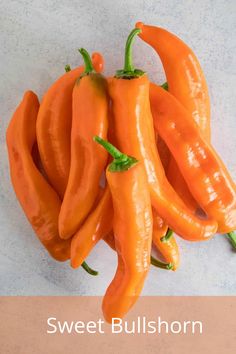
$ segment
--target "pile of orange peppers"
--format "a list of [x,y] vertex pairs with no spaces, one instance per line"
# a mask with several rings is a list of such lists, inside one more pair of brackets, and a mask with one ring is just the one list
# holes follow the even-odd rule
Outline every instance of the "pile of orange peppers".
[[[73,268],[81,266],[91,274],[97,274],[85,261],[97,242],[102,239],[117,252],[118,259],[117,270],[104,296],[102,306],[105,319],[110,323],[113,317],[121,318],[128,312],[139,296],[151,264],[166,269],[176,270],[179,265],[179,249],[173,233],[189,241],[203,241],[213,237],[216,232],[227,235],[236,248],[236,192],[235,185],[222,161],[210,143],[210,106],[207,86],[202,69],[193,51],[181,40],[173,34],[162,28],[146,25],[139,22],[128,37],[125,49],[124,69],[116,71],[114,77],[108,78],[102,75],[103,57],[97,52],[91,57],[85,49],[79,49],[85,65],[72,70],[68,64],[64,74],[47,90],[40,104],[35,93],[27,91],[12,118],[7,130],[7,141],[11,179],[17,197],[38,238],[55,260],[64,261],[69,259]],[[134,67],[132,57],[132,44],[137,35],[157,52],[164,66],[167,82],[160,87],[151,82],[145,72]],[[160,261],[151,255],[152,243],[166,262]]]

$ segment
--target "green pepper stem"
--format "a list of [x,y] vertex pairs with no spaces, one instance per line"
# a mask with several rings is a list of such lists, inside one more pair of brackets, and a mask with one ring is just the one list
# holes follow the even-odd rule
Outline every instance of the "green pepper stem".
[[88,274],[95,276],[97,276],[99,273],[88,266],[88,265],[85,261],[81,264],[83,268]]
[[161,238],[161,242],[165,243],[169,241],[173,235],[173,229],[172,231],[169,227],[166,234],[166,235]]
[[110,143],[109,142],[104,140],[98,136],[96,136],[92,139],[96,142],[103,146],[111,155],[114,159],[109,165],[107,169],[111,172],[121,172],[125,171],[129,169],[133,166],[138,163],[138,160],[135,158],[122,153],[115,147]]
[[71,68],[69,64],[68,64],[66,65],[65,66],[65,71],[67,72],[71,71]]
[[82,56],[84,61],[85,67],[84,73],[81,75],[86,75],[90,73],[94,72],[94,69],[91,58],[89,54],[84,48],[80,48],[79,51]]
[[136,28],[132,30],[127,39],[125,49],[125,55],[124,66],[123,70],[126,72],[130,72],[134,71],[133,61],[132,56],[132,47],[134,40],[135,36],[139,34],[141,31],[140,29]]
[[132,48],[135,36],[141,33],[141,29],[137,28],[136,28],[131,31],[131,32],[128,37],[126,42],[125,51],[124,66],[122,70],[117,71],[115,76],[118,78],[125,78],[129,79],[139,77],[143,75],[145,73],[141,70],[137,69],[134,68],[132,54]]
[[162,262],[159,260],[158,260],[152,256],[151,257],[151,264],[154,265],[154,266],[162,269],[171,270],[173,269],[173,264],[171,263],[166,263]]
[[234,231],[232,232],[227,233],[227,237],[228,237],[234,249],[236,249],[236,234]]
[[161,86],[164,90],[168,91],[168,82],[166,82],[161,85]]
[[123,157],[123,156],[126,157],[128,156],[122,153],[115,147],[110,143],[109,142],[104,140],[100,137],[95,135],[94,140],[95,141],[104,147],[110,154],[114,159],[119,159]]

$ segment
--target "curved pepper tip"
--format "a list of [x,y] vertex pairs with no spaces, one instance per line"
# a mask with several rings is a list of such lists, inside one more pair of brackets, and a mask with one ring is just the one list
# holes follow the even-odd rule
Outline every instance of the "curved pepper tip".
[[94,52],[92,55],[92,62],[93,62],[97,72],[100,73],[103,71],[104,67],[104,59],[102,55],[98,52]]
[[140,32],[141,34],[143,29],[144,23],[140,21],[136,23],[135,26],[135,27],[140,29],[142,31]]
[[144,26],[145,26],[143,22],[140,21],[136,22],[135,27],[135,28],[139,28],[140,29],[140,33],[138,34],[141,38],[143,32]]

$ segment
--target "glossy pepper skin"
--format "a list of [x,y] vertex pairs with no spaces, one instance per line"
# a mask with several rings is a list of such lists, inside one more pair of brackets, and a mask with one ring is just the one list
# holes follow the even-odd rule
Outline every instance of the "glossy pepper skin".
[[[163,226],[164,222],[158,222],[160,223],[155,223],[155,227],[153,224],[153,242],[156,248],[161,252],[162,247],[159,247],[160,238],[165,236],[165,234],[168,230],[168,226]],[[162,139],[158,136],[157,138],[156,136],[158,150],[160,153],[161,160],[164,168],[168,166],[170,153],[166,145]],[[110,104],[109,111],[110,109],[109,116],[109,127],[108,136],[113,145],[117,145],[115,134],[114,119],[112,110],[112,106]],[[111,248],[115,250],[114,238],[113,229],[111,229],[113,230],[102,239],[111,247]],[[153,265],[159,267],[164,268],[164,267],[159,261],[155,260]],[[159,237],[159,239],[156,243],[155,241],[157,237]],[[108,78],[108,83],[111,79],[112,78]],[[157,219],[158,217],[161,221],[161,219],[156,214]],[[173,263],[168,261],[168,263],[172,264]],[[151,261],[153,261],[153,258],[151,258]],[[166,266],[165,269],[169,269]],[[165,254],[167,253],[166,251]]]
[[11,179],[17,197],[23,209],[26,216],[38,237],[41,242],[51,255],[54,258],[59,261],[65,261],[70,258],[70,241],[61,240],[58,233],[58,218],[61,202],[57,194],[47,182],[37,168],[33,160],[32,153],[32,148],[36,141],[36,122],[39,106],[38,97],[32,92],[27,90],[22,101],[15,112],[8,127],[6,136],[9,158]]
[[165,173],[167,173],[169,166],[171,157],[170,154],[169,150],[166,145],[164,141],[163,140],[160,136],[157,136],[157,144],[156,142],[158,152],[164,169],[165,171]]
[[[72,92],[76,79],[84,72],[84,67],[81,66],[64,74],[51,86],[45,94],[41,103],[38,115],[36,128],[37,134],[37,138],[41,159],[44,169],[51,184],[62,200],[63,198],[69,175],[70,165],[71,143],[70,145],[72,117]],[[94,53],[92,58],[94,67],[97,72],[101,72],[103,68],[103,57],[98,53]]]
[[204,138],[201,134],[197,124],[193,121],[191,116],[188,112],[172,95],[152,83],[150,94],[155,105],[152,105],[152,110],[154,122],[157,130],[168,146],[178,165],[178,166],[194,197],[206,214],[215,219],[218,223],[218,232],[225,233],[232,231],[236,228],[236,194],[235,185],[226,168],[223,163],[210,144]]
[[[79,267],[84,261],[90,252],[99,240],[106,237],[111,231],[113,226],[113,209],[112,205],[111,194],[108,185],[105,189],[97,205],[94,209],[89,215],[77,233],[73,236],[71,244],[71,266],[75,268]],[[108,239],[109,244],[113,245],[111,238]]]
[[152,239],[153,243],[157,249],[168,263],[172,264],[172,269],[175,271],[179,267],[180,259],[178,246],[176,241],[173,235],[169,238],[165,240],[163,240],[163,238],[165,239],[168,231],[168,228],[163,219],[159,217],[157,213],[153,209],[153,230]]
[[[201,220],[196,216],[187,208],[168,182],[156,147],[155,136],[149,98],[149,80],[144,73],[139,77],[129,77],[129,80],[123,76],[119,77],[115,77],[109,80],[109,92],[112,102],[113,113],[116,137],[119,149],[132,156],[136,156],[144,165],[151,195],[152,205],[157,212],[172,229],[178,234],[184,238],[191,241],[204,240],[212,236],[215,232],[217,228],[216,222],[212,220]],[[137,75],[141,71],[136,71]]]
[[95,134],[106,139],[108,127],[108,108],[107,85],[106,79],[100,74],[94,72],[92,64],[88,54],[83,48],[80,54],[85,55],[84,59],[89,63],[86,67],[84,74],[76,82],[73,91],[72,121],[71,140],[71,161],[69,177],[59,217],[59,232],[61,237],[65,239],[69,238],[76,232],[91,210],[93,206],[98,193],[100,176],[106,165],[107,157],[107,152],[92,140]]
[[[112,147],[114,160],[107,168],[106,173],[107,181],[111,192],[114,212],[113,225],[116,250],[118,254],[118,264],[116,273],[104,296],[102,307],[104,316],[107,321],[111,322],[113,317],[117,317],[122,318],[135,303],[143,287],[144,281],[148,273],[150,265],[152,232],[152,213],[149,189],[143,165],[134,158],[122,154]],[[110,143],[104,142],[106,147]],[[96,140],[101,143],[101,139]]]
[[162,28],[143,24],[142,22],[137,22],[136,27],[142,29],[138,36],[145,42],[152,46],[159,56],[162,62],[165,72],[168,85],[168,91],[174,96],[175,96],[192,115],[195,121],[204,133],[204,137],[210,140],[210,103],[207,84],[201,67],[198,60],[193,52],[183,41],[173,34]]
[[[143,31],[139,34],[140,38],[153,47],[161,59],[165,72],[168,85],[168,90],[186,108],[198,125],[205,138],[210,142],[210,102],[207,85],[203,71],[197,58],[193,52],[183,41],[173,34],[162,28],[145,25],[140,22],[135,25]],[[187,205],[195,211],[197,207],[197,203],[193,198],[182,176],[173,157],[170,161],[167,177],[176,191]]]

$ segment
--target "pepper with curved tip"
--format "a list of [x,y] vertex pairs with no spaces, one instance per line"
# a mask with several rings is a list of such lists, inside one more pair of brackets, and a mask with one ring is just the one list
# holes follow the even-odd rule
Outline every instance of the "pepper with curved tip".
[[15,112],[7,130],[7,142],[9,158],[11,178],[16,195],[23,209],[26,216],[38,237],[41,242],[51,255],[54,258],[59,261],[65,261],[70,258],[70,241],[61,240],[58,233],[58,218],[61,202],[57,194],[47,182],[36,167],[32,157],[32,148],[36,140],[36,122],[39,106],[38,97],[32,92],[27,90],[22,101]]
[[116,273],[104,296],[102,307],[105,319],[110,323],[113,317],[117,317],[122,318],[135,303],[141,291],[150,266],[152,230],[152,213],[149,189],[143,165],[134,158],[123,154],[106,141],[96,136],[95,140],[106,148],[107,150],[114,158],[113,162],[108,165],[106,172],[107,181],[111,192],[114,211],[113,225],[114,231],[116,250],[118,254],[118,264]]
[[157,249],[168,263],[172,264],[172,268],[175,272],[179,266],[179,251],[178,246],[175,239],[173,235],[172,236],[172,237],[167,239],[168,229],[168,228],[162,219],[156,213],[154,209],[153,211],[153,234],[152,239],[153,243]]
[[73,236],[71,244],[71,265],[74,269],[80,266],[89,254],[98,241],[111,232],[113,225],[113,212],[112,201],[110,191],[107,185],[105,189],[102,196],[97,205],[94,209],[90,214],[76,234]]
[[215,219],[218,224],[218,232],[223,233],[227,233],[233,231],[236,227],[236,194],[235,185],[225,166],[213,148],[204,138],[201,134],[197,124],[193,121],[191,116],[187,110],[179,103],[175,97],[158,86],[151,84],[150,93],[153,102],[152,109],[154,123],[158,132],[166,143],[177,163],[184,178],[190,189],[195,199],[207,215]]
[[79,228],[91,210],[93,206],[98,193],[100,177],[106,165],[107,159],[107,152],[92,140],[95,134],[106,139],[108,127],[108,108],[107,85],[106,79],[100,74],[94,72],[92,63],[88,53],[83,49],[80,50],[85,62],[85,71],[76,82],[73,91],[72,123],[71,138],[71,161],[69,177],[59,217],[59,232],[61,237],[65,239],[70,238]]
[[136,27],[140,29],[139,37],[151,46],[152,46],[159,56],[162,62],[165,72],[168,85],[168,90],[191,114],[193,118],[198,125],[204,136],[206,138],[210,141],[210,103],[207,85],[203,72],[198,60],[193,52],[180,38],[164,29],[159,27],[146,25],[141,22],[136,23]]
[[[158,54],[162,62],[165,71],[168,84],[168,91],[179,100],[188,111],[196,122],[205,138],[210,142],[210,102],[207,85],[203,71],[196,56],[190,48],[179,38],[175,35],[164,29],[159,27],[146,25],[139,21],[135,26],[143,31],[139,35],[141,39],[150,45]],[[173,158],[170,161],[167,177],[173,187],[186,204],[193,210],[196,210],[198,206],[191,193],[186,183],[179,170],[178,166]]]
[[[201,132],[209,143],[211,136],[210,125],[210,102],[207,85],[202,68],[197,58],[191,49],[178,37],[164,29],[154,26],[145,25],[140,21],[135,25],[143,31],[139,34],[140,38],[153,47],[159,56],[163,64],[168,82],[164,83],[162,87],[167,90],[177,98],[189,112],[200,128]],[[169,164],[167,175],[168,179],[173,187],[188,207],[195,211],[198,206],[191,193],[181,173],[175,160],[171,158]],[[236,248],[235,240],[231,233],[228,233],[228,237],[231,241],[234,248]],[[164,145],[164,152],[161,156],[166,160],[166,150]],[[163,143],[160,147],[163,153]]]
[[[72,115],[72,92],[76,79],[85,71],[83,66],[77,68],[73,70],[67,70],[68,66],[65,67],[66,73],[57,80],[48,90],[45,94],[41,103],[36,124],[37,138],[42,163],[50,183],[57,192],[61,199],[63,199],[64,194],[68,180],[70,167],[70,162],[71,146],[70,142]],[[101,72],[103,68],[103,59],[100,53],[94,53],[92,58],[94,67],[97,72]]]
[[[194,241],[205,240],[212,236],[215,232],[217,228],[217,223],[213,220],[203,220],[196,216],[187,208],[168,182],[155,145],[155,136],[149,98],[149,81],[146,75],[140,70],[130,70],[130,64],[127,70],[119,71],[116,76],[109,81],[109,91],[112,102],[113,113],[116,137],[119,149],[132,156],[136,156],[144,164],[151,195],[152,205],[157,212],[172,229],[179,235],[188,240]],[[127,43],[132,44],[129,39],[139,33],[140,29],[134,29],[128,39]],[[131,61],[130,46],[126,46],[126,55]],[[137,77],[138,73],[142,76]],[[122,75],[126,72],[128,74]]]

